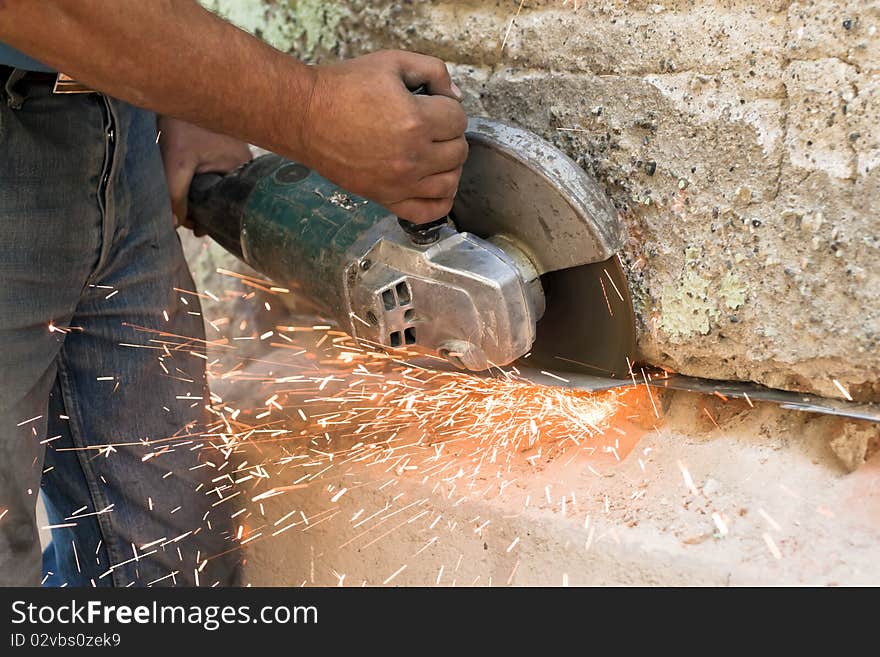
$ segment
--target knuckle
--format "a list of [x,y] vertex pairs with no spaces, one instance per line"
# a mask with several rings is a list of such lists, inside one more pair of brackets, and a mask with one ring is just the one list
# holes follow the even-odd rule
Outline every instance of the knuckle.
[[449,192],[449,196],[453,197],[457,194],[460,182],[461,174],[461,170],[459,170],[454,173],[451,183]]
[[446,185],[439,181],[435,180],[425,186],[420,190],[426,198],[437,198],[445,196],[444,189]]
[[382,49],[365,56],[373,59],[374,65],[378,65],[379,69],[388,72],[393,71],[399,64],[399,56],[395,51],[388,49]]
[[399,180],[401,178],[407,177],[411,171],[412,165],[410,161],[402,157],[392,160],[388,166],[389,171],[395,179]]
[[458,187],[460,175],[460,171],[454,171],[444,177],[443,183],[440,192],[444,197],[451,197],[455,195]]
[[436,58],[434,58],[432,64],[434,67],[434,74],[441,80],[445,82],[451,81],[450,75],[446,64],[444,61]]
[[406,203],[399,201],[395,202],[391,201],[387,201],[381,204],[389,211],[401,217],[405,218],[407,214],[406,209]]
[[433,199],[435,202],[442,199],[454,196],[458,188],[459,176],[459,171],[452,171],[436,175],[421,186],[421,193],[427,198]]
[[418,136],[423,132],[424,128],[423,122],[421,117],[418,113],[414,112],[409,114],[401,121],[400,126],[401,130],[407,137],[414,138]]
[[418,167],[420,160],[418,153],[410,150],[403,152],[391,161],[390,169],[393,174],[399,179],[407,180],[417,173]]
[[[459,168],[464,165],[469,155],[469,146],[466,140],[462,138],[458,154],[458,166]],[[459,169],[459,177],[461,173]]]

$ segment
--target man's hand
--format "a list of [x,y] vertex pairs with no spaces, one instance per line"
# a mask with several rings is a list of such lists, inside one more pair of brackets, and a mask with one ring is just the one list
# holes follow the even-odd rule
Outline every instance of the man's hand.
[[204,129],[177,119],[162,116],[159,121],[159,141],[173,210],[177,224],[193,229],[193,223],[188,219],[187,198],[191,181],[196,174],[207,173],[227,173],[252,159],[251,151],[247,144],[236,139],[210,132]]
[[[451,208],[468,151],[465,134],[467,118],[459,103],[461,93],[451,80],[445,64],[437,58],[399,51],[384,51],[330,65],[318,67],[305,116],[300,119],[304,162],[348,191],[377,202],[404,219],[419,223],[435,220],[447,214]],[[428,95],[412,95],[411,90],[426,85]]]

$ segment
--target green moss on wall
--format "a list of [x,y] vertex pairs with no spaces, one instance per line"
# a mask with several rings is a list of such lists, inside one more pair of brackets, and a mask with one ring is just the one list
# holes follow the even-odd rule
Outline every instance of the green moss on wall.
[[677,341],[698,335],[706,335],[725,310],[736,310],[746,302],[747,290],[742,280],[734,272],[726,272],[714,285],[712,280],[701,275],[696,266],[695,253],[689,249],[687,256],[688,262],[683,272],[675,282],[663,286],[660,297],[660,328]]
[[296,19],[298,37],[303,41],[306,53],[313,54],[316,50],[331,51],[336,49],[339,40],[337,29],[345,13],[344,9],[340,4],[323,0],[290,0],[293,6]]
[[203,5],[208,9],[245,30],[254,34],[280,50],[287,52],[294,52],[304,57],[310,57],[320,51],[327,52],[336,50],[339,44],[337,29],[346,11],[343,3],[330,0],[201,0]]

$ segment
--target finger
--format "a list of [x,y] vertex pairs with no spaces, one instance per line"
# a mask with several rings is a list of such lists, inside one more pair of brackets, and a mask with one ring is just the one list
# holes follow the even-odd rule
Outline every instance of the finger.
[[186,196],[182,196],[178,201],[172,203],[172,209],[178,226],[191,227],[187,218],[188,216],[188,206]]
[[192,163],[172,163],[170,166],[166,164],[166,177],[172,210],[177,220],[178,224],[183,224],[187,217],[187,199],[189,187],[195,171],[195,167]]
[[453,204],[453,198],[446,198],[442,199],[410,199],[390,205],[387,209],[395,214],[399,217],[418,224],[427,223],[443,217],[449,214]]
[[419,96],[414,99],[419,103],[424,118],[428,123],[428,132],[433,141],[446,141],[462,137],[467,129],[467,117],[460,104],[443,96]]
[[182,224],[186,220],[188,211],[187,200],[187,196],[191,177],[181,173],[180,175],[176,175],[173,180],[169,180],[169,193],[171,200],[172,211],[177,219],[178,224]]
[[420,199],[442,199],[453,198],[457,191],[462,170],[460,167],[454,170],[426,177],[419,182],[415,189],[416,193]]
[[422,157],[423,171],[423,177],[453,171],[462,167],[467,160],[469,149],[467,142],[463,136],[459,138],[447,141],[435,142],[428,146],[425,153]]
[[436,58],[409,52],[398,52],[401,76],[407,88],[413,90],[423,85],[427,87],[428,94],[448,97],[459,102],[463,96],[462,92],[451,80],[446,64],[441,60]]

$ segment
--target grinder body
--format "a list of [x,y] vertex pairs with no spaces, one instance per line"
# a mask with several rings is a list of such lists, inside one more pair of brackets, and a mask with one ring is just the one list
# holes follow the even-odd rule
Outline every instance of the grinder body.
[[405,348],[440,355],[460,367],[473,370],[508,364],[528,351],[535,337],[535,326],[545,307],[537,271],[526,255],[510,244],[496,244],[443,224],[435,227],[429,236],[404,229],[396,216],[376,204],[347,193],[304,166],[267,153],[227,176],[199,176],[190,191],[190,215],[196,225],[241,259],[280,284],[295,288],[327,307],[340,325],[356,339],[375,348]]
[[343,329],[363,344],[376,348],[403,348],[441,356],[457,366],[471,370],[506,365],[528,354],[531,368],[585,372],[594,375],[626,376],[635,350],[635,321],[626,280],[617,255],[625,234],[616,210],[598,183],[556,147],[534,134],[505,122],[472,117],[466,134],[470,149],[450,219],[422,229],[403,223],[381,206],[352,195],[302,165],[268,153],[228,175],[197,175],[190,190],[189,213],[196,226],[258,271],[324,305]]

